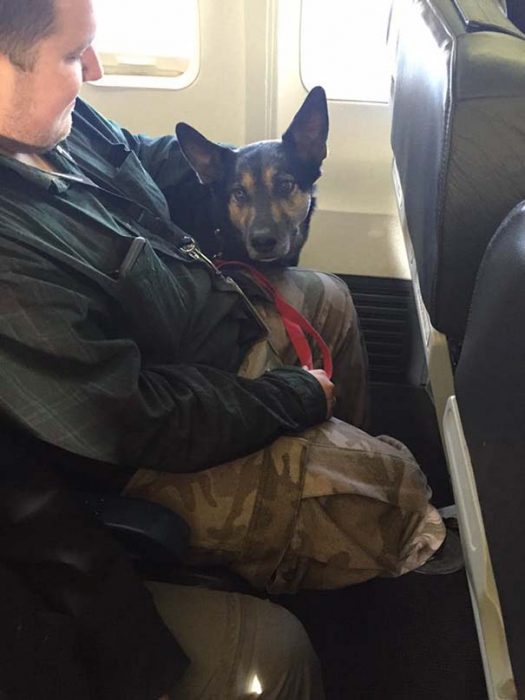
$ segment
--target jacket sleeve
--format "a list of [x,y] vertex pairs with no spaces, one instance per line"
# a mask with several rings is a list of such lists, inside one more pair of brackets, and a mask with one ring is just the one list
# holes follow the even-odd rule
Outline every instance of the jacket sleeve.
[[229,372],[203,365],[146,364],[133,340],[119,335],[115,328],[115,320],[94,302],[91,291],[53,269],[39,269],[40,261],[35,257],[31,275],[10,271],[0,275],[0,359],[3,379],[2,410],[41,439],[84,456],[110,463],[168,471],[187,472],[201,470],[257,450],[284,433],[296,433],[325,419],[326,402],[322,388],[313,376],[299,368],[285,368],[269,372],[256,379],[246,379]]
[[[0,641],[3,651],[1,659],[2,682],[15,691],[13,697],[58,700],[73,697],[88,697],[82,690],[84,678],[91,698],[101,700],[157,700],[165,693],[171,693],[189,661],[156,612],[152,599],[125,555],[102,527],[84,513],[69,496],[47,464],[36,458],[29,437],[11,438],[4,429],[1,439],[2,459],[0,465],[0,569],[4,603],[6,592],[15,594],[12,582],[18,581],[17,606],[3,612],[1,636],[9,633],[10,623],[17,630],[10,646]],[[50,673],[49,664],[61,664],[62,678]],[[42,687],[47,678],[50,685]],[[24,658],[25,651],[33,655]]]

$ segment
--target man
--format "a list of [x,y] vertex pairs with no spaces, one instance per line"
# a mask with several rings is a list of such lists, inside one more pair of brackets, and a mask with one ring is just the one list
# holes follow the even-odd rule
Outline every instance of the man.
[[[106,120],[76,97],[83,81],[98,79],[102,70],[91,44],[96,30],[90,0],[64,0],[8,3],[0,1],[0,254],[0,351],[3,374],[0,410],[25,430],[68,451],[107,464],[107,478],[120,480],[127,493],[155,500],[181,512],[192,527],[192,561],[226,563],[259,587],[274,591],[341,586],[377,575],[398,575],[422,566],[438,549],[446,536],[443,521],[429,502],[425,477],[406,448],[390,438],[376,439],[341,421],[325,421],[332,415],[334,386],[323,371],[290,366],[289,348],[272,307],[256,297],[250,301],[233,280],[218,273],[200,254],[191,239],[170,222],[164,194],[188,172],[175,140],[138,138]],[[364,415],[365,368],[353,306],[345,287],[333,277],[300,270],[275,273],[275,282],[289,300],[306,310],[334,351],[336,394],[345,416],[358,423]],[[344,375],[351,377],[348,390],[341,391]]]

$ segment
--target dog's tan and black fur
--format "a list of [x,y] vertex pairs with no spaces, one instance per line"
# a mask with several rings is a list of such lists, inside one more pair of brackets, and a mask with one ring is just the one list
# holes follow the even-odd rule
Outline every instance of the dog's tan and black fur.
[[314,184],[321,174],[321,164],[326,155],[326,143],[328,132],[328,116],[325,92],[317,86],[308,95],[281,140],[263,141],[235,149],[211,142],[189,125],[180,122],[176,128],[177,139],[182,152],[204,188],[201,199],[193,202],[193,207],[207,208],[206,217],[201,214],[191,222],[181,221],[181,209],[174,206],[172,213],[173,219],[194,236],[205,253],[210,256],[221,256],[225,259],[289,265],[297,264],[300,251],[307,237],[310,219],[315,204]]

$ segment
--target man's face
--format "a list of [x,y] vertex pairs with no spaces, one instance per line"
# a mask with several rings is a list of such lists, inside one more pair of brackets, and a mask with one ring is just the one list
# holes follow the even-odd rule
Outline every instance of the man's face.
[[69,134],[71,127],[71,114],[82,83],[87,80],[97,80],[102,74],[100,63],[91,45],[95,35],[95,23],[91,0],[55,0],[56,25],[53,34],[39,41],[35,47],[36,57],[33,67],[24,71],[13,65],[6,56],[0,54],[0,82],[2,86],[0,93],[0,145],[14,153],[40,153],[52,148]]

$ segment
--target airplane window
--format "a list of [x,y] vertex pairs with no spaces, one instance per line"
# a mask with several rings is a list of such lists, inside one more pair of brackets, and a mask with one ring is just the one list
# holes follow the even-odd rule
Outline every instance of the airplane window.
[[145,7],[144,0],[126,0],[126,9],[123,13],[121,0],[93,0],[97,19],[97,34],[95,45],[103,63],[105,74],[103,81],[106,85],[141,87],[183,87],[193,80],[198,73],[199,37],[197,0],[148,0]]
[[329,98],[339,100],[374,102],[388,102],[390,86],[388,69],[389,63],[386,45],[387,24],[392,0],[322,0],[302,0],[301,33],[301,74],[304,85],[308,89],[319,84],[323,85]]

